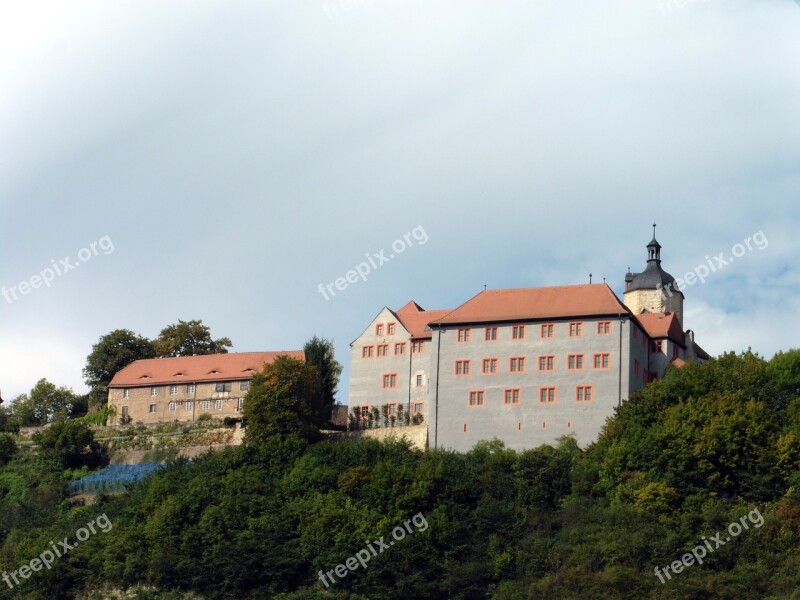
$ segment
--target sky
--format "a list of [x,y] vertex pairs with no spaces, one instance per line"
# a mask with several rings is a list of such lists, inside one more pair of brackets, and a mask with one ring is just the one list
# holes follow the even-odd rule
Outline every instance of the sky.
[[[25,1],[0,3],[0,391],[6,401],[28,390],[41,378],[86,392],[81,372],[93,344],[112,329],[127,328],[150,337],[177,320],[202,319],[216,337],[231,337],[235,351],[298,350],[313,334],[332,339],[344,370],[339,399],[346,403],[351,344],[384,305],[397,310],[412,298],[426,309],[454,308],[483,289],[562,285],[606,281],[621,297],[626,270],[642,271],[655,221],[665,270],[677,277],[713,264],[707,277],[685,288],[685,324],[710,354],[751,349],[767,357],[796,346],[800,333],[800,239],[800,3],[790,0],[650,0],[532,2],[455,0]],[[370,272],[339,281],[363,262]]]

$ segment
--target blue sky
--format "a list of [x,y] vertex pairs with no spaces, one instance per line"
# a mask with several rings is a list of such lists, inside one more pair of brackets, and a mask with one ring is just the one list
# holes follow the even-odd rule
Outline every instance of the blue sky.
[[[800,7],[793,1],[712,0],[676,6],[654,1],[526,3],[510,2],[375,0],[355,3],[307,1],[33,2],[0,5],[0,286],[17,287],[17,299],[0,299],[0,389],[6,400],[29,389],[40,377],[81,390],[84,359],[100,335],[124,326],[151,337],[178,319],[202,319],[216,336],[230,336],[237,351],[296,349],[315,333],[335,340],[339,361],[349,365],[349,344],[383,305],[398,308],[412,298],[426,308],[453,308],[482,289],[580,283],[605,278],[621,296],[625,269],[642,270],[654,220],[666,270],[678,277],[760,231],[769,245],[752,249],[686,291],[686,324],[710,353],[751,348],[765,355],[796,346],[799,335],[800,95]],[[318,290],[377,253],[416,228],[427,236],[327,301]],[[77,265],[22,295],[18,287],[64,259]]]

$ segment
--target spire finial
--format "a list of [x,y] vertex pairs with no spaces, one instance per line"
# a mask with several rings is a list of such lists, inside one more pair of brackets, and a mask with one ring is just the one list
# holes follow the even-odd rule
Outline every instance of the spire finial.
[[592,273],[590,273],[589,276],[589,282],[591,285],[592,281]]
[[655,240],[656,234],[656,224],[654,221],[653,226],[653,237]]

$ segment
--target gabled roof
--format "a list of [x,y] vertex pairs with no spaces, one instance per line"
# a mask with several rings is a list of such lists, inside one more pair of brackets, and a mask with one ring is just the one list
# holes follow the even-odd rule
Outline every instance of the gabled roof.
[[675,313],[641,313],[635,316],[649,337],[653,339],[662,339],[666,338],[685,346],[685,334]]
[[218,381],[248,380],[256,373],[261,371],[265,364],[271,364],[279,355],[305,361],[305,351],[293,351],[232,353],[137,360],[116,373],[109,386],[113,388]]
[[444,325],[566,318],[597,316],[614,316],[622,314],[630,315],[630,311],[619,299],[607,284],[584,284],[580,285],[513,289],[487,290],[481,292],[442,318],[432,323],[434,325]]
[[432,331],[425,329],[430,322],[440,319],[450,313],[450,310],[433,310],[427,311],[423,309],[414,301],[411,301],[394,313],[400,321],[405,329],[409,331],[412,339],[432,339]]

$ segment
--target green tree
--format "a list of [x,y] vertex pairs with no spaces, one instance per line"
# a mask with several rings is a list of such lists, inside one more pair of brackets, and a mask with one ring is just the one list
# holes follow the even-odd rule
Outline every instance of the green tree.
[[140,359],[154,358],[156,356],[153,344],[150,340],[127,329],[117,329],[101,337],[98,342],[93,346],[83,370],[84,380],[91,389],[90,396],[90,402],[91,406],[106,403],[108,385],[116,373],[129,364]]
[[246,397],[243,412],[247,425],[246,437],[248,442],[260,443],[275,435],[285,436],[295,434],[305,439],[311,439],[317,437],[319,427],[326,422],[322,392],[318,373],[312,365],[286,356],[280,356],[253,377],[249,391]]
[[9,434],[0,434],[0,467],[6,464],[15,456],[17,449],[14,439]]
[[158,337],[153,343],[157,356],[163,357],[189,356],[227,353],[229,348],[233,345],[230,339],[226,337],[215,340],[211,337],[210,328],[198,320],[185,321],[179,320],[177,324],[172,324],[162,329]]
[[92,458],[98,451],[94,444],[94,434],[85,424],[75,421],[61,420],[55,422],[49,427],[33,436],[34,442],[39,445],[42,452],[55,458],[66,468],[75,468],[84,464],[96,462]]
[[80,397],[67,387],[58,387],[45,379],[40,379],[28,394],[22,394],[12,401],[11,410],[17,423],[21,426],[39,426],[50,422],[59,417],[65,417],[72,411],[74,406],[80,406]]
[[330,420],[336,401],[339,380],[343,367],[334,357],[334,346],[332,341],[314,336],[305,344],[304,348],[307,363],[313,365],[318,370],[322,391],[324,408]]

